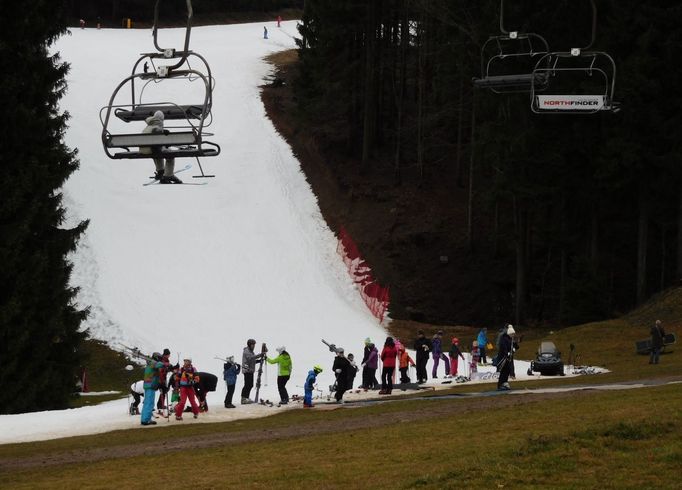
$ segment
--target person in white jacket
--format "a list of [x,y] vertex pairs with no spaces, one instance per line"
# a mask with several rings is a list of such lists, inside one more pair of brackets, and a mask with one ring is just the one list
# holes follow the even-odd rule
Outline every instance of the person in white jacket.
[[[182,182],[178,177],[174,175],[175,158],[166,158],[164,167],[164,159],[157,155],[159,152],[158,147],[147,146],[140,148],[140,153],[152,154],[155,165],[155,179],[159,180],[161,184],[181,184]],[[145,134],[164,134],[164,115],[162,111],[158,110],[151,116],[145,120],[147,126],[141,131]]]

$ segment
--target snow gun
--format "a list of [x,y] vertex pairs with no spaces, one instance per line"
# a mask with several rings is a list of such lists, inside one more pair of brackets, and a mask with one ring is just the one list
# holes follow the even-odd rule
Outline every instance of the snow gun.
[[342,348],[337,348],[335,344],[331,343],[333,344],[328,343],[326,340],[322,339],[321,341],[329,348],[330,352],[333,352],[337,354],[340,352],[344,352]]

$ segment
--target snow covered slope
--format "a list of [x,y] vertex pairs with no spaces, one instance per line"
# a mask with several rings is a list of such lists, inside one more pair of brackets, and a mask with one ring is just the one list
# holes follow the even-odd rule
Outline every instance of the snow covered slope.
[[[66,140],[69,146],[79,150],[81,166],[64,188],[71,219],[91,219],[87,234],[74,257],[73,284],[81,287],[80,303],[94,311],[86,324],[95,338],[137,346],[148,353],[170,347],[173,360],[190,354],[197,369],[221,375],[222,364],[212,358],[233,355],[241,362],[241,351],[249,337],[268,344],[273,354],[276,346],[284,345],[293,357],[294,369],[291,385],[301,384],[314,364],[331,367],[331,355],[319,339],[325,338],[352,351],[360,351],[367,335],[381,342],[384,334],[361,301],[335,251],[336,241],[322,218],[314,196],[290,150],[265,115],[258,88],[271,68],[262,58],[273,52],[294,47],[295,22],[284,22],[281,29],[271,26],[269,40],[262,39],[262,24],[202,27],[192,29],[191,48],[209,61],[216,83],[210,139],[223,147],[220,157],[203,159],[205,172],[217,175],[204,186],[142,186],[154,169],[151,160],[108,160],[101,147],[99,113],[118,83],[130,74],[139,53],[154,51],[150,30],[74,30],[55,46],[70,64],[69,91],[62,104],[72,117]],[[181,47],[185,29],[166,29],[158,35],[161,45]],[[128,131],[142,131],[144,122],[132,122]],[[180,174],[187,182],[199,168]],[[183,92],[183,86],[165,94],[170,97]],[[274,383],[270,383],[268,396],[275,397]],[[194,103],[196,99],[172,101],[181,104]],[[192,160],[178,160],[177,169]]]

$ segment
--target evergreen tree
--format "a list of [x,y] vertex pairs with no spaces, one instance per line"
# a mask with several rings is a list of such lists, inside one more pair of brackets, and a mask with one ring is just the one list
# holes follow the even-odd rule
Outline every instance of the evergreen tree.
[[[74,304],[75,289],[68,285],[71,268],[66,255],[74,250],[78,238],[85,230],[88,222],[82,222],[70,230],[64,227],[65,214],[60,189],[68,177],[78,166],[76,152],[67,148],[63,141],[68,114],[59,112],[58,102],[66,90],[67,64],[61,62],[58,54],[51,54],[47,48],[65,31],[64,2],[56,0],[36,0],[22,3],[20,15],[10,16],[3,26],[0,42],[0,56],[4,66],[0,84],[5,114],[0,142],[0,159],[3,175],[0,181],[0,339],[0,358],[3,364],[3,375],[0,379],[0,391],[10,395],[2,402],[2,413],[13,413],[66,407],[75,387],[75,376],[81,361],[80,343],[87,336],[79,328],[87,313]],[[11,12],[16,3],[2,0],[0,6],[2,12]]]

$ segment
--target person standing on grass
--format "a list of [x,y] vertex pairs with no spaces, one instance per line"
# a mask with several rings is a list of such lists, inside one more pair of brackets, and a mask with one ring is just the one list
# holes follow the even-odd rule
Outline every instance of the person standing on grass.
[[199,377],[196,373],[196,369],[192,365],[192,361],[189,357],[183,360],[183,365],[180,369],[178,380],[180,392],[180,402],[175,406],[176,416],[176,420],[183,420],[182,415],[186,402],[189,401],[195,419],[198,418],[199,410],[199,406],[195,397],[194,384],[199,382]]
[[160,370],[163,368],[168,369],[169,364],[162,361],[162,356],[159,352],[154,352],[148,362],[144,372],[144,398],[143,409],[141,415],[141,425],[156,425],[156,421],[152,420],[154,406],[155,392],[158,390],[160,381],[159,378]]
[[227,393],[224,402],[225,408],[235,408],[232,402],[238,375],[241,369],[239,364],[234,362],[234,356],[228,356],[224,365],[223,375],[227,388]]
[[278,372],[277,383],[280,400],[280,405],[286,405],[289,401],[288,393],[286,389],[286,385],[290,378],[292,367],[291,357],[284,346],[276,348],[278,356],[273,359],[267,358],[266,359],[269,364],[278,364]]
[[378,394],[391,394],[393,385],[393,375],[395,368],[397,355],[398,353],[393,338],[389,336],[386,340],[380,356],[383,364],[382,373],[382,387]]
[[664,343],[665,333],[660,320],[656,320],[650,331],[651,335],[651,353],[650,357],[649,364],[658,364],[659,362],[660,353],[663,347]]
[[414,349],[416,352],[416,361],[417,383],[425,383],[427,380],[427,372],[426,367],[432,346],[431,342],[425,337],[424,331],[420,330],[418,332],[418,337],[414,343]]

